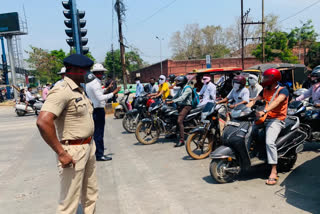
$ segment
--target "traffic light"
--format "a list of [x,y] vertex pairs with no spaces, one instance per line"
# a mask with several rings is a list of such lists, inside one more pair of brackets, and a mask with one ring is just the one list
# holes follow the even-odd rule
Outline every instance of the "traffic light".
[[83,29],[86,25],[86,20],[82,20],[85,16],[85,12],[83,11],[79,11],[77,10],[75,0],[71,0],[67,1],[62,1],[62,5],[66,10],[63,11],[64,16],[68,19],[64,21],[64,22],[67,28],[69,28],[65,30],[66,35],[70,38],[66,39],[67,44],[71,47],[75,47],[76,51],[76,53],[83,54],[87,54],[89,50],[89,48],[87,47],[83,47],[88,44],[88,39],[83,37],[85,37],[87,33],[87,29]]
[[7,79],[6,78],[7,74],[6,76],[5,72],[3,72],[0,77],[0,84],[5,85],[6,85]]

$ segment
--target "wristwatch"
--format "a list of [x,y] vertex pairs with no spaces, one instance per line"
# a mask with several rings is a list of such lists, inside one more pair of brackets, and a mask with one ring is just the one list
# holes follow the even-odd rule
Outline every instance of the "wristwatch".
[[266,115],[267,111],[265,108],[263,111]]

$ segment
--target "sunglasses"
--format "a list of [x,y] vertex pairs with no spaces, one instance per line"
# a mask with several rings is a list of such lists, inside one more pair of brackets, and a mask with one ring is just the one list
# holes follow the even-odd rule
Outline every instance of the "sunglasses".
[[209,80],[209,78],[204,78],[201,80]]
[[163,78],[159,78],[159,80],[165,80]]

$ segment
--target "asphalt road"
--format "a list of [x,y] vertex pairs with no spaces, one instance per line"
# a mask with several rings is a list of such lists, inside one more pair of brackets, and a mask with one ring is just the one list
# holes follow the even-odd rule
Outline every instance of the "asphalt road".
[[[277,186],[266,186],[264,183],[267,175],[264,167],[257,167],[237,181],[227,184],[216,184],[209,175],[209,167],[210,159],[197,161],[189,159],[184,148],[173,148],[173,142],[164,141],[148,146],[140,145],[132,134],[126,134],[122,128],[120,120],[115,120],[110,115],[107,119],[105,135],[105,142],[107,146],[106,154],[112,153],[113,160],[109,162],[98,162],[98,177],[100,193],[97,208],[97,214],[140,213],[172,213],[176,214],[195,213],[267,213],[320,213],[320,156],[319,158],[320,144],[306,144],[306,151],[299,155],[296,166],[290,173],[280,174],[280,180]],[[35,124],[36,119],[34,115],[17,118],[12,107],[0,107],[0,213],[20,214],[31,213],[35,214],[54,213],[57,205],[58,193],[58,176],[55,155],[41,138]]]

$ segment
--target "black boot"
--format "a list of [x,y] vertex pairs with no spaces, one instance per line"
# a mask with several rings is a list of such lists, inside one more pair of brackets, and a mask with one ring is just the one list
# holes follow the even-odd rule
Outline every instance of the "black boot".
[[184,141],[182,140],[181,140],[177,143],[176,144],[174,147],[180,147],[185,145]]

